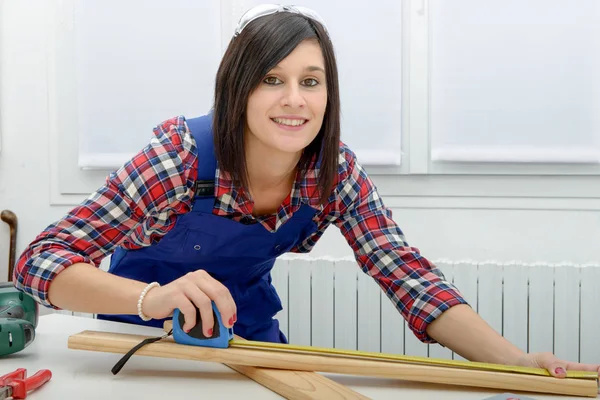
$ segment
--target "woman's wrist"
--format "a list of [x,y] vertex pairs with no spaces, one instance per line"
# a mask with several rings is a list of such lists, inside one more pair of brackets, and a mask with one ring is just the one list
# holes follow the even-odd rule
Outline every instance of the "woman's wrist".
[[117,276],[101,270],[91,264],[77,263],[68,267],[55,276],[49,287],[49,301],[58,308],[75,312],[98,314],[137,314],[137,304],[141,292],[147,284],[143,282]]
[[148,316],[144,313],[143,307],[145,298],[149,291],[153,289],[153,288],[160,287],[160,284],[157,282],[151,282],[143,289],[139,296],[137,303],[137,308],[138,316],[144,321],[150,321],[152,318]]

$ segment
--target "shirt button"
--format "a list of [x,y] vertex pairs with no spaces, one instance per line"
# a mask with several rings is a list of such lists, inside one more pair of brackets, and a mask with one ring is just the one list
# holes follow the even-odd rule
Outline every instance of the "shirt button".
[[194,245],[194,247],[195,250],[200,250],[201,248],[202,247],[198,244]]

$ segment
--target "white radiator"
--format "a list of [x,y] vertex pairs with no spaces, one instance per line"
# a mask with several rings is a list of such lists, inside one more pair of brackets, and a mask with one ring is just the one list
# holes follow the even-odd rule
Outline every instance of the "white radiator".
[[[508,264],[436,261],[436,265],[442,270],[447,279],[455,283],[472,307],[498,332],[522,349],[530,352],[549,351],[566,360],[595,363],[600,362],[600,344],[597,339],[600,328],[600,312],[596,310],[600,302],[600,268],[596,265],[535,265],[515,263]],[[279,259],[273,271],[273,280],[284,305],[284,310],[278,314],[281,327],[292,344],[308,345],[412,355],[459,359],[463,358],[438,345],[422,344],[405,325],[403,318],[373,280],[362,272],[353,260],[327,260]]]

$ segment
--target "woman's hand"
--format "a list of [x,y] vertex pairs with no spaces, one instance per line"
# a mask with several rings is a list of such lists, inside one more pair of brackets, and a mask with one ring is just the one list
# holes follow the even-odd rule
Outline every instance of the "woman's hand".
[[236,305],[228,289],[221,283],[213,278],[205,270],[196,270],[164,286],[154,288],[148,291],[143,301],[142,308],[143,313],[149,317],[156,319],[161,319],[170,316],[178,307],[186,319],[182,329],[187,332],[196,325],[196,308],[199,309],[202,325],[202,330],[205,336],[211,337],[214,324],[213,311],[211,301],[214,301],[224,324],[227,328],[231,328],[236,320]]
[[518,361],[518,365],[528,367],[542,368],[547,369],[552,376],[560,378],[566,377],[566,370],[587,371],[600,372],[600,364],[586,364],[563,361],[559,359],[553,354],[549,352],[541,352],[539,353],[531,353],[523,355]]

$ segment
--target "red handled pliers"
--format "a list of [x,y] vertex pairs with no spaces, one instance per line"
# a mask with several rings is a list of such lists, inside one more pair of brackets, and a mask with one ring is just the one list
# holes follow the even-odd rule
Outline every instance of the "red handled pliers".
[[0,400],[11,399],[25,399],[28,392],[38,388],[51,379],[52,375],[51,371],[47,369],[39,370],[37,373],[30,377],[26,377],[27,373],[27,370],[23,368],[19,368],[12,372],[0,377]]

